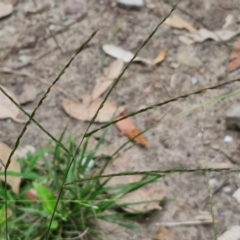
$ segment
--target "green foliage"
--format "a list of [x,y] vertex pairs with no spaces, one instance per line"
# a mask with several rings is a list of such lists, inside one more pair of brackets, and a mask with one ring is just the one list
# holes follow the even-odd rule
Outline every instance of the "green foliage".
[[[50,219],[55,209],[57,198],[59,192],[67,170],[66,165],[67,167],[73,158],[57,144],[55,147],[43,149],[34,154],[28,154],[26,159],[19,159],[23,173],[21,174],[22,182],[21,190],[19,195],[15,195],[9,189],[7,192],[8,208],[11,209],[12,214],[8,221],[8,234],[10,239],[45,239],[47,231],[49,231],[49,239],[58,239],[75,237],[87,230],[86,239],[91,235],[96,237],[100,234],[95,221],[99,219],[112,222],[128,228],[135,228],[134,222],[122,212],[115,212],[122,207],[127,207],[135,203],[119,205],[115,201],[128,193],[157,180],[162,175],[155,175],[147,177],[138,182],[120,186],[114,188],[114,194],[108,194],[109,187],[106,186],[108,179],[102,182],[98,179],[81,182],[81,180],[87,177],[92,177],[96,175],[96,170],[95,165],[97,161],[105,161],[104,168],[108,165],[109,159],[101,159],[94,157],[104,139],[106,130],[93,150],[88,151],[88,138],[84,143],[82,149],[78,151],[75,159],[68,172],[66,182],[76,182],[72,184],[65,185],[64,190],[55,213],[50,229],[49,226]],[[0,208],[0,229],[4,231],[5,215],[4,201],[2,201]],[[77,148],[75,144],[76,140],[69,137],[67,147],[69,152],[76,152]],[[25,193],[34,188],[38,197],[35,201],[27,199]],[[0,199],[4,199],[4,190],[0,188]],[[64,131],[59,141],[63,140]]]

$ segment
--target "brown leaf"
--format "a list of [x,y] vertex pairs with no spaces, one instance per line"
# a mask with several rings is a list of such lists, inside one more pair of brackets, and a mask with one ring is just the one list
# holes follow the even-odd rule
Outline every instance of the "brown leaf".
[[[26,121],[17,118],[17,117],[20,112],[20,111],[11,100],[0,91],[0,119],[4,119],[9,118],[13,119],[16,122],[21,123],[25,123]],[[19,103],[17,98],[15,94],[14,94],[6,88],[2,86],[1,87],[9,96],[15,100],[15,102]]]
[[[103,46],[103,51],[109,55],[115,58],[120,59],[123,61],[128,63],[133,58],[134,54],[132,52],[128,51],[125,50],[121,48],[114,45],[106,44],[104,45]],[[149,59],[140,57],[136,57],[134,60],[134,62],[139,62],[148,65],[153,65],[153,61]]]
[[[0,143],[0,160],[3,162],[0,162],[0,171],[3,172],[7,163],[9,157],[12,150],[5,144],[1,142]],[[18,194],[19,193],[20,183],[21,180],[20,177],[11,176],[7,176],[7,184],[10,185],[14,193]],[[21,172],[19,163],[16,155],[13,155],[11,159],[11,162],[9,166],[8,167],[7,172],[14,172],[19,173]],[[3,182],[4,180],[4,176],[0,176],[0,178]]]
[[117,59],[119,60],[114,61],[105,72],[105,75],[100,78],[97,82],[93,90],[92,95],[92,100],[94,100],[102,95],[113,83],[114,79],[115,79],[119,76],[123,69],[124,64],[122,60],[121,59]]
[[161,62],[165,59],[167,55],[167,51],[163,49],[163,50],[160,51],[158,55],[153,61],[153,63],[157,65],[157,64]]
[[[156,209],[161,210],[162,208],[158,203],[165,197],[166,193],[166,189],[157,187],[152,184],[148,184],[128,194],[121,196],[116,202],[119,204],[124,204],[138,202],[142,202],[144,203],[134,205],[133,203],[128,207],[124,207],[124,210],[130,213],[143,212],[150,211]],[[110,163],[105,170],[103,174],[115,174],[120,172],[135,171],[140,169],[136,169],[136,165],[131,159],[129,154],[125,152],[121,156]],[[142,178],[142,176],[136,175],[130,175],[128,176],[119,176],[111,178],[106,185],[109,187],[115,187],[120,185],[131,184],[129,183],[139,182]],[[116,190],[111,190],[110,193],[112,194],[116,193]],[[149,202],[149,201],[157,200],[153,202]]]
[[[63,109],[64,109],[66,113],[70,115],[70,116],[79,120],[86,121],[90,121],[95,114],[98,108],[104,99],[100,98],[99,98],[94,101],[90,103],[86,102],[81,103],[79,102],[75,102],[69,99],[65,98],[64,98],[62,102]],[[100,110],[95,122],[107,122],[111,120],[114,116],[115,115],[117,116],[125,110],[125,109],[124,105],[118,108],[117,107],[114,103],[106,101],[103,108]]]
[[0,19],[10,15],[13,11],[13,5],[9,3],[1,3],[0,1]]
[[[116,123],[117,128],[126,136],[130,139],[139,134],[140,132],[140,131],[131,119],[127,118]],[[134,141],[138,144],[144,147],[145,147],[149,144],[148,143],[145,137],[141,134],[134,139],[132,140]],[[119,118],[126,116],[125,112],[124,114],[121,114]]]
[[240,41],[238,41],[234,46],[234,48],[231,54],[230,53],[229,62],[227,66],[227,71],[230,72],[231,72],[239,68],[240,68]]
[[173,239],[170,234],[169,231],[165,228],[161,226],[155,235],[153,239],[154,240],[173,240]]
[[196,33],[197,31],[197,29],[196,29],[186,21],[179,17],[180,16],[175,15],[174,16],[167,18],[165,22],[164,23],[174,28],[183,29],[185,28],[186,29],[191,33]]
[[31,102],[35,100],[37,96],[37,90],[34,85],[30,84],[24,84],[20,95],[17,96],[19,97],[17,97],[20,103],[21,104],[25,104]]

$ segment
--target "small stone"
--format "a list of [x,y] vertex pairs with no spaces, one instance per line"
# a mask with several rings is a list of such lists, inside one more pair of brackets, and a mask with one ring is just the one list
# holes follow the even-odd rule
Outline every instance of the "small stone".
[[192,79],[191,77],[191,81],[194,86],[198,81],[197,78],[193,77]]
[[193,48],[188,46],[182,46],[178,49],[177,58],[178,62],[189,67],[198,68],[200,68],[202,66],[202,62],[201,61],[196,55]]
[[132,7],[135,8],[139,8],[143,6],[144,5],[144,1],[142,0],[118,0],[117,3],[121,6],[129,7],[132,8]]
[[224,142],[229,143],[233,142],[233,138],[230,136],[225,136],[224,141]]
[[30,60],[30,58],[28,56],[24,55],[20,55],[18,58],[19,61],[25,64],[26,62],[27,64]]
[[226,128],[229,130],[236,130],[240,131],[240,105],[238,104],[234,105],[232,105],[229,109],[226,114]]
[[218,181],[216,179],[212,178],[213,179],[209,179],[209,185],[213,188],[219,185]]
[[224,192],[227,193],[231,192],[232,190],[230,186],[225,186],[223,189]]

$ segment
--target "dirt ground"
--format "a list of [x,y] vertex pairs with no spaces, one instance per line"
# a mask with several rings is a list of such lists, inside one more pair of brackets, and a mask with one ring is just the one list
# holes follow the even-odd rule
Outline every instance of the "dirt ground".
[[[37,6],[49,6],[40,13],[28,14],[28,9],[33,9],[33,2],[24,0],[17,3],[11,16],[0,20],[0,84],[16,91],[25,83],[33,83],[38,91],[37,100],[23,107],[30,113],[36,106],[48,87],[53,81],[76,50],[95,30],[99,29],[97,34],[86,49],[76,58],[46,99],[36,115],[36,120],[54,136],[59,137],[69,120],[69,116],[65,114],[61,106],[62,99],[67,96],[72,99],[79,100],[83,94],[91,92],[96,80],[101,74],[101,68],[104,54],[101,47],[107,43],[117,29],[120,29],[111,43],[130,51],[135,52],[160,21],[171,9],[175,1],[146,0],[144,6],[138,10],[119,7],[114,0],[94,0],[82,1],[82,7],[77,14],[65,14],[63,0],[44,0],[37,2]],[[194,106],[238,89],[239,83],[230,85],[157,108],[134,117],[134,122],[143,130],[165,115],[161,124],[148,131],[145,135],[149,143],[148,148],[142,148],[136,145],[130,149],[133,160],[138,162],[137,170],[164,170],[178,166],[189,167],[199,167],[199,160],[229,163],[228,155],[236,161],[235,168],[240,164],[240,133],[233,131],[227,131],[225,125],[226,112],[231,105],[240,101],[239,95],[174,117],[175,114],[188,110]],[[178,35],[186,30],[177,30],[164,24],[159,29],[139,55],[154,59],[160,49],[167,49],[167,59],[161,64],[149,70],[135,63],[127,71],[109,98],[117,103],[124,103],[129,113],[176,96],[220,83],[240,76],[240,70],[229,74],[225,71],[232,47],[237,37],[225,42],[206,41],[188,46],[178,40]],[[200,173],[175,173],[159,181],[159,187],[166,186],[168,199],[161,212],[156,212],[141,221],[142,232],[125,232],[120,237],[113,234],[112,239],[152,239],[160,224],[170,222],[193,221],[200,211],[211,211],[204,198],[208,195],[208,186],[206,174]],[[225,22],[226,16],[230,14],[236,18],[240,29],[239,0],[224,1],[204,0],[183,0],[175,13],[188,21],[198,29],[203,27],[212,30],[221,29]],[[239,205],[232,195],[240,185],[238,173],[209,173],[209,185],[214,188],[219,186],[225,181],[229,182],[214,195],[214,212],[218,220],[217,227],[219,236],[231,226],[240,224],[240,210]],[[168,228],[174,239],[185,240],[215,239],[212,225],[182,226]],[[0,140],[12,147],[22,129],[23,125],[8,119],[0,121]],[[20,145],[31,144],[37,149],[46,146],[51,140],[32,123],[21,141]],[[194,52],[203,64],[198,68],[185,66],[177,61],[177,53],[187,48]],[[67,135],[75,135],[85,132],[88,123],[72,119]],[[105,143],[111,144],[128,140],[112,125]],[[47,29],[47,24],[53,32],[62,30],[55,36],[63,51],[58,50]],[[113,58],[105,56],[105,66],[109,65]],[[228,135],[234,139],[231,143],[225,142],[224,138]],[[66,28],[70,20],[75,23]],[[11,73],[3,73],[6,67]],[[101,125],[94,124],[93,129]],[[193,79],[198,80],[193,85]],[[220,149],[224,154],[215,149]]]

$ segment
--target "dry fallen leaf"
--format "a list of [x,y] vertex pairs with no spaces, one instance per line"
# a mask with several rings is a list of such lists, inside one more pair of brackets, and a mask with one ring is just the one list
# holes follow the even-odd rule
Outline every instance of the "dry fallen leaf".
[[9,3],[1,3],[0,1],[0,18],[3,18],[10,15],[13,11],[13,5]]
[[153,238],[153,240],[173,240],[173,239],[170,234],[168,230],[164,227],[161,226]]
[[[0,143],[0,160],[3,162],[0,162],[0,171],[3,173],[9,157],[12,150],[5,144],[1,142]],[[19,193],[20,183],[21,180],[20,177],[11,176],[7,176],[7,185],[8,183],[11,187],[14,193],[18,194]],[[11,159],[11,162],[9,166],[8,167],[7,172],[14,172],[19,173],[21,172],[19,163],[16,155],[13,155]],[[0,176],[1,180],[4,181],[4,176]]]
[[25,104],[31,102],[35,100],[37,96],[37,90],[34,85],[30,84],[24,84],[21,92],[17,97],[20,103],[21,104]]
[[164,23],[172,27],[180,29],[186,29],[191,33],[195,33],[197,32],[197,28],[196,30],[193,26],[192,27],[189,23],[178,16],[176,15],[175,14],[174,16],[167,18],[165,22]]
[[[153,184],[148,184],[128,194],[121,196],[115,201],[119,204],[124,204],[131,203],[131,205],[127,207],[123,207],[125,211],[130,213],[145,212],[150,211],[156,209],[161,210],[162,208],[158,203],[165,197],[166,193],[166,189],[164,188],[157,187]],[[103,174],[115,174],[121,172],[136,171],[140,169],[136,169],[136,165],[127,152],[121,155],[121,156],[110,163],[105,170]],[[130,176],[125,176],[113,177],[107,182],[106,186],[110,187],[128,184],[140,181],[142,178],[142,176],[136,175],[128,175]],[[109,190],[109,193],[113,194],[117,191],[112,189],[113,190]],[[144,203],[134,205],[133,202],[142,202]],[[153,200],[155,202],[149,202]],[[105,180],[100,180],[103,181]]]
[[167,51],[165,50],[161,50],[158,55],[153,61],[154,64],[156,64],[160,63],[165,59],[167,55]]
[[240,41],[238,41],[235,45],[233,50],[230,56],[228,65],[227,66],[227,71],[230,72],[235,70],[239,68],[240,68]]
[[115,61],[106,69],[104,76],[101,77],[97,82],[93,90],[92,95],[92,100],[94,100],[102,95],[112,84],[114,80],[115,79],[119,76],[123,69],[124,64],[122,60],[120,59],[119,59]]
[[234,37],[240,33],[240,30],[236,31],[229,30],[227,29],[223,29],[215,31],[211,31],[206,29],[201,29],[196,33],[186,33],[185,36],[192,39],[193,41],[198,42],[203,42],[209,39],[211,39],[217,42],[223,41],[227,41]]
[[[103,99],[99,98],[94,101],[90,103],[86,102],[80,103],[81,102],[76,102],[66,98],[64,98],[62,102],[63,109],[64,109],[66,113],[70,115],[70,116],[79,120],[86,121],[91,121],[101,103],[102,103]],[[123,106],[117,108],[117,106],[112,102],[110,102],[106,101],[102,109],[100,110],[95,122],[107,122],[111,120],[114,116],[114,115],[117,116],[125,110],[125,107]]]
[[[114,45],[106,44],[104,45],[103,46],[103,51],[109,55],[115,58],[120,59],[123,61],[128,63],[133,58],[134,54],[132,52],[128,51],[125,50],[121,48]],[[136,57],[134,60],[134,62],[139,62],[148,65],[153,65],[153,61],[149,59],[140,57]]]
[[[19,119],[17,117],[20,112],[20,111],[11,100],[2,93],[2,91],[0,91],[0,119],[4,119],[9,118],[13,119],[16,122],[20,123],[24,123],[27,121]],[[15,100],[15,102],[19,103],[15,94],[14,94],[6,88],[2,86],[1,87],[11,98]]]
[[[132,138],[140,133],[140,131],[131,119],[127,118],[116,123],[117,128],[126,136],[130,139],[132,139]],[[149,144],[148,143],[145,137],[141,134],[134,139],[132,140],[134,141],[138,144],[144,147],[145,147]],[[126,114],[124,113],[122,114],[121,114],[119,118],[126,116]]]

